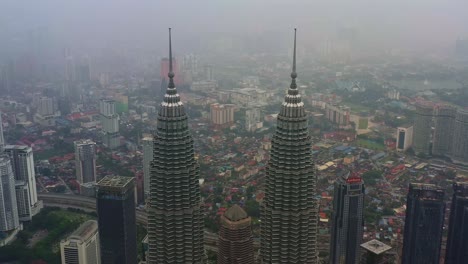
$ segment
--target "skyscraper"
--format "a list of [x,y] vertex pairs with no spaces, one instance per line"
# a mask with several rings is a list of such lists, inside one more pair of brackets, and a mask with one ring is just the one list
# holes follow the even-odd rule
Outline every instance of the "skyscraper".
[[468,187],[468,183],[454,183],[453,186],[454,192],[451,203],[450,216],[449,221],[447,243],[445,261],[446,264],[461,264],[466,263],[468,256]]
[[3,132],[3,127],[2,114],[0,111],[0,153],[3,153],[3,151],[5,143]]
[[101,262],[98,228],[98,223],[94,220],[89,220],[84,223],[69,236],[64,240],[60,241],[61,261],[62,264],[100,264]]
[[148,196],[150,191],[150,168],[151,162],[153,159],[153,140],[152,136],[148,135],[149,136],[145,136],[142,140],[143,156],[143,161],[144,181],[144,192],[145,196]]
[[19,225],[19,221],[15,189],[15,181],[14,176],[9,157],[6,155],[0,155],[0,231],[10,231],[16,229]]
[[251,219],[243,209],[237,205],[235,205],[230,208],[221,216],[218,243],[218,251],[217,264],[253,264],[254,260],[253,237],[251,227]]
[[119,117],[116,111],[116,103],[114,100],[106,99],[100,99],[100,113],[102,126],[103,140],[104,145],[110,149],[114,149],[120,146],[119,123]]
[[261,263],[293,263],[304,264],[317,263],[317,238],[318,204],[316,196],[316,176],[314,172],[314,166],[308,124],[308,119],[296,83],[296,34],[294,40],[293,70],[291,74],[292,81],[277,118],[277,127],[272,140],[270,159],[266,168],[265,198],[262,204],[261,213]]
[[330,255],[330,264],[350,264],[359,263],[360,257],[360,246],[362,242],[364,221],[363,220],[364,198],[364,183],[360,177],[351,174],[348,172],[342,174],[336,181],[334,185],[333,210],[331,232]]
[[432,154],[437,155],[450,155],[452,147],[453,132],[456,113],[456,108],[448,105],[442,105],[436,107],[434,111],[434,119],[435,127],[433,139]]
[[396,136],[397,140],[396,147],[397,151],[405,151],[409,148],[411,147],[413,139],[413,126],[404,126],[402,127],[398,127],[397,130],[397,134]]
[[452,146],[452,158],[455,162],[460,163],[468,164],[468,142],[467,137],[468,139],[468,110],[463,110],[459,109],[457,112],[454,125],[453,137]]
[[42,207],[42,203],[38,201],[36,184],[33,153],[31,147],[23,145],[6,145],[4,151],[10,158],[13,171],[15,176],[17,197],[19,217],[21,221],[30,221],[34,215],[38,213]]
[[410,183],[409,192],[407,196],[407,203],[404,233],[402,260],[402,264],[439,264],[441,242],[442,238],[445,206],[444,200],[444,191],[432,184],[424,184]]
[[[199,167],[195,159],[193,143],[193,139],[188,128],[188,118],[174,83],[174,75],[172,67],[172,60],[169,60],[169,82],[164,99],[160,106],[157,119],[157,128],[154,135],[154,158],[151,164],[150,193],[150,200],[148,204],[148,254],[147,263],[156,263],[160,264],[171,263],[205,263],[203,230],[204,223],[199,183]],[[172,58],[171,33],[169,28],[169,58]]]
[[413,132],[413,147],[416,153],[420,153],[427,154],[429,153],[431,138],[431,130],[433,114],[433,107],[425,104],[420,103],[416,105],[416,113],[414,121]]
[[74,142],[75,150],[76,171],[76,175],[77,181],[81,183],[94,182],[97,180],[96,177],[96,143],[90,140],[80,140]]
[[98,182],[97,187],[97,208],[99,231],[101,258],[101,264],[137,264],[137,259],[136,220],[135,187],[134,178],[130,177],[112,176],[107,176]]

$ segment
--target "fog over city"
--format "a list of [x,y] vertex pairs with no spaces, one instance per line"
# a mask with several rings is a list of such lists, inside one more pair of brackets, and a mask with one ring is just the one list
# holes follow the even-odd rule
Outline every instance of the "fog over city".
[[14,1],[6,0],[1,3],[0,14],[1,58],[26,48],[33,32],[39,32],[41,50],[54,53],[53,48],[71,48],[75,51],[92,54],[101,52],[105,49],[125,50],[129,52],[154,52],[161,53],[165,47],[165,35],[167,27],[175,27],[177,40],[174,48],[180,52],[191,51],[207,52],[206,47],[213,47],[222,38],[235,38],[243,43],[238,44],[259,51],[263,50],[278,52],[284,50],[288,43],[287,35],[291,28],[298,27],[301,31],[301,45],[311,50],[316,49],[326,41],[338,37],[340,30],[347,29],[352,30],[353,41],[364,50],[377,51],[392,49],[435,51],[448,53],[455,40],[460,37],[468,37],[467,1],[458,0],[441,1],[435,0],[418,0],[374,1],[368,0],[346,1],[302,1],[258,0],[222,1],[212,0],[190,1],[133,1],[109,0],[93,1],[89,0],[71,1],[46,0],[42,1]]
[[181,264],[277,264],[380,264],[467,264],[468,237],[468,0],[0,0],[0,263],[65,264]]

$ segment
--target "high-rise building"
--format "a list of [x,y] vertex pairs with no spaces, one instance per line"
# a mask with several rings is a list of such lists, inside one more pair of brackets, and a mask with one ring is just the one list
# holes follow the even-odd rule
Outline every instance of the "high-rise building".
[[257,129],[262,127],[263,125],[262,120],[261,109],[259,108],[250,108],[246,110],[245,119],[245,129],[249,132],[253,132]]
[[292,81],[277,118],[277,127],[272,139],[272,145],[270,155],[270,159],[266,168],[265,195],[261,209],[261,247],[260,256],[262,263],[294,263],[303,264],[318,263],[317,242],[318,206],[316,195],[316,178],[312,154],[312,145],[308,127],[308,118],[296,84],[296,38],[294,38],[294,46],[293,67],[291,75]]
[[361,260],[360,264],[387,264],[392,262],[390,260],[389,262],[388,254],[387,254],[391,248],[391,246],[385,244],[375,239],[373,239],[361,245],[362,249],[364,249]]
[[221,216],[218,243],[218,251],[217,264],[253,264],[254,262],[253,236],[251,226],[251,219],[243,209],[237,205],[235,205],[230,208]]
[[397,133],[396,137],[397,141],[396,146],[397,151],[405,151],[409,149],[412,145],[413,137],[413,126],[404,126],[402,127],[398,127],[397,129]]
[[55,115],[55,114],[57,110],[57,104],[54,98],[46,97],[47,96],[43,96],[37,99],[37,113],[43,116]]
[[45,96],[40,96],[42,97],[34,98],[34,103],[37,107],[37,111],[35,115],[34,116],[34,121],[38,123],[43,126],[54,126],[55,124],[55,118],[58,114],[57,112],[58,108],[57,101],[53,98]]
[[101,264],[100,253],[99,240],[98,227],[98,223],[94,220],[89,220],[84,223],[69,236],[65,239],[60,242],[61,260],[61,264]]
[[19,221],[17,205],[15,187],[15,180],[14,175],[9,157],[6,155],[0,155],[0,231],[10,231],[15,229],[19,227]]
[[416,105],[416,111],[414,120],[413,133],[413,148],[416,153],[428,154],[429,152],[431,140],[431,131],[433,115],[433,107],[429,105],[420,103]]
[[405,222],[402,258],[402,264],[435,264],[439,263],[445,210],[444,195],[444,190],[437,187],[431,184],[425,184],[411,183],[407,197],[407,202]]
[[80,140],[74,142],[75,150],[76,172],[76,177],[77,181],[81,183],[94,182],[97,180],[96,169],[96,143],[90,140]]
[[[151,164],[150,193],[150,199],[148,205],[148,250],[147,263],[158,263],[163,264],[174,263],[205,263],[204,242],[204,224],[202,204],[199,183],[199,167],[195,158],[193,140],[188,127],[188,118],[174,83],[174,74],[171,60],[169,60],[168,87],[157,116],[157,128],[154,134],[154,147],[153,152],[154,158]],[[171,33],[169,28],[169,58],[172,58]]]
[[468,110],[463,110],[459,109],[457,112],[454,125],[453,137],[452,146],[451,156],[454,161],[458,163],[462,163],[467,164],[468,162],[468,139],[467,141],[468,135]]
[[99,231],[101,258],[101,264],[137,264],[136,214],[135,193],[135,185],[133,177],[107,176],[98,182],[97,187],[97,208]]
[[150,191],[150,169],[151,163],[153,159],[153,137],[150,135],[146,135],[148,136],[143,137],[142,141],[143,155],[143,160],[144,182],[144,192],[145,196],[148,196]]
[[325,115],[328,120],[340,126],[347,126],[350,124],[351,112],[350,108],[349,107],[335,104],[326,104],[325,111]]
[[432,154],[435,155],[450,155],[452,147],[453,132],[454,128],[454,124],[456,113],[456,108],[448,105],[442,105],[436,107],[434,111],[434,120],[435,128],[433,137]]
[[234,121],[234,115],[235,105],[233,104],[223,104],[213,103],[215,104],[211,104],[210,109],[211,121],[213,125],[218,126],[222,126],[220,127],[231,125]]
[[449,221],[447,243],[445,261],[446,264],[464,264],[468,258],[468,187],[468,183],[463,183],[459,182],[453,184],[454,191],[451,203],[450,216]]
[[3,127],[2,114],[0,111],[0,153],[3,153],[4,145],[5,147],[5,142],[3,132]]
[[348,172],[342,174],[334,183],[333,211],[331,231],[330,256],[330,264],[351,264],[358,263],[361,257],[360,248],[362,242],[364,222],[363,216],[364,202],[364,193],[365,189],[363,179]]
[[30,221],[34,215],[38,213],[42,207],[42,202],[38,201],[36,184],[33,153],[31,147],[23,145],[6,145],[4,151],[10,158],[13,171],[15,176],[19,216],[21,221]]
[[100,113],[102,126],[103,140],[104,145],[110,149],[114,149],[120,146],[119,123],[119,117],[116,111],[116,103],[114,100],[106,99],[100,99]]

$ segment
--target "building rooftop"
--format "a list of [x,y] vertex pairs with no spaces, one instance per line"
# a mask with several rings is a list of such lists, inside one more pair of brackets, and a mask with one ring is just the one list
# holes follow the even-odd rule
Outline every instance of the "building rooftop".
[[68,239],[78,239],[84,241],[88,239],[98,231],[98,225],[97,221],[93,220],[89,220],[84,223],[69,236]]
[[381,242],[375,239],[374,239],[362,244],[361,243],[361,247],[365,249],[370,252],[375,253],[373,254],[379,255],[391,249],[392,247]]
[[30,149],[32,148],[26,145],[5,145],[4,148],[5,150],[10,149],[25,150]]
[[81,140],[75,141],[75,144],[78,145],[85,145],[92,144],[96,144],[95,142],[89,139],[83,139]]
[[99,188],[104,187],[120,187],[120,188],[128,186],[133,180],[134,179],[133,177],[115,176],[105,176],[104,178],[99,181],[97,185],[98,185]]
[[227,210],[224,215],[227,219],[233,222],[235,222],[243,219],[248,218],[248,216],[246,212],[239,206],[237,205],[238,204],[234,205]]

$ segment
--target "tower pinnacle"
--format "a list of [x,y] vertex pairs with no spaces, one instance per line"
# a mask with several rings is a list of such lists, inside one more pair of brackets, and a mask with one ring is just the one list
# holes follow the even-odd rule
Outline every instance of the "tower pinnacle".
[[175,74],[174,76],[172,61],[172,52],[171,35],[171,28],[169,28],[169,74],[168,72],[169,81],[168,88],[175,88],[174,79],[173,81]]
[[296,81],[295,79],[297,78],[296,67],[296,34],[297,30],[295,27],[294,32],[294,44],[293,57],[293,61],[291,77],[292,79],[291,83],[290,88],[294,89],[297,88]]

